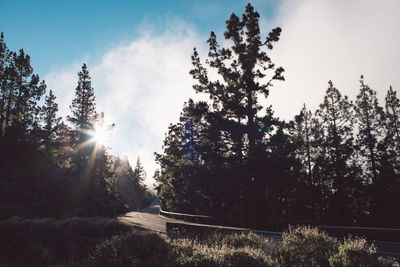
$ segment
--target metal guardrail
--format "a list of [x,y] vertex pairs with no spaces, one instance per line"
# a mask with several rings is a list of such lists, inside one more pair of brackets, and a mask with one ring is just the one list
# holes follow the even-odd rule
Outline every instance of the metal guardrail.
[[[310,224],[313,226],[317,227],[331,235],[340,238],[348,237],[349,235],[353,236],[364,237],[370,240],[376,240],[394,242],[400,242],[400,229],[385,228],[367,227],[338,226],[318,225]],[[218,218],[210,216],[189,214],[165,211],[160,209],[160,215],[190,222],[201,223],[212,225],[226,225],[230,227],[237,227],[257,229],[258,230],[252,230],[256,233],[266,233],[270,235],[280,236],[285,228],[284,225],[289,225],[289,223],[279,222],[261,222],[260,224],[275,226],[268,229],[268,227],[253,227],[250,225],[243,225],[225,224],[229,220],[222,218]],[[311,225],[306,223],[294,223],[294,225]]]
[[161,209],[160,210],[160,215],[165,215],[180,216],[184,217],[201,218],[209,219],[213,218],[212,216],[200,215],[188,214],[182,213],[178,213],[174,212],[164,211]]

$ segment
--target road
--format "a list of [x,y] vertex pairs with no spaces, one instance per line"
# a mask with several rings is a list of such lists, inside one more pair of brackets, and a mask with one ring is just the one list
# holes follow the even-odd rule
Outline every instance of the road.
[[176,222],[179,220],[170,219],[159,215],[160,209],[160,205],[154,204],[146,208],[136,212],[130,212],[123,215],[118,216],[118,219],[124,222],[128,222],[132,225],[142,228],[149,229],[154,231],[166,233],[166,222]]
[[[185,223],[193,225],[198,225],[200,224],[189,223],[179,220],[167,218],[159,215],[160,209],[160,205],[155,202],[150,206],[137,212],[130,212],[119,216],[118,219],[122,221],[138,227],[155,231],[159,232],[166,233],[166,222],[172,222]],[[400,259],[400,242],[393,242],[373,241],[377,249],[379,255],[388,256],[392,256]],[[281,235],[281,233],[276,232],[260,231],[254,230],[255,233],[271,237],[277,237],[277,235]]]

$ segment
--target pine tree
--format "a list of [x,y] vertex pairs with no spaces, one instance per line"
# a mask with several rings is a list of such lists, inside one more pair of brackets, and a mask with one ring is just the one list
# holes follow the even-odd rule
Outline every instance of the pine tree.
[[13,62],[12,79],[12,85],[16,90],[16,97],[14,107],[11,111],[11,117],[12,121],[11,124],[18,135],[27,134],[28,127],[33,125],[34,121],[34,116],[40,112],[40,109],[37,104],[41,97],[45,92],[46,88],[43,84],[39,84],[39,76],[34,74],[33,75],[33,70],[30,64],[30,56],[25,54],[24,50],[21,48],[18,54],[14,53],[12,58]]
[[400,102],[395,91],[390,86],[385,99],[385,109],[381,118],[383,118],[382,125],[383,128],[381,132],[382,136],[379,136],[376,152],[378,156],[376,159],[377,176],[373,184],[370,185],[370,202],[371,222],[375,225],[390,227],[398,227],[400,224],[400,216],[397,211],[397,204],[400,199],[400,166],[399,162],[400,158],[400,138],[399,134],[400,126]]
[[393,90],[391,86],[390,86],[385,99],[385,119],[383,124],[385,132],[384,144],[382,148],[386,150],[397,173],[400,173],[400,111],[400,101],[397,96],[397,92]]
[[42,132],[43,142],[44,148],[49,154],[54,156],[60,148],[59,140],[57,136],[61,126],[61,117],[57,116],[58,109],[58,105],[56,102],[56,97],[51,89],[50,89],[48,94],[45,99],[45,103],[41,110],[41,118],[43,122],[43,128]]
[[293,128],[290,133],[291,138],[295,146],[295,158],[299,160],[301,168],[298,170],[298,174],[301,180],[303,180],[298,182],[306,186],[302,190],[304,194],[303,198],[308,202],[307,204],[309,208],[311,215],[314,219],[322,217],[321,212],[325,205],[322,200],[322,196],[324,191],[324,185],[320,183],[319,177],[313,173],[320,166],[316,166],[319,151],[319,147],[317,144],[319,133],[319,125],[316,119],[313,115],[311,111],[307,109],[305,103],[299,114],[295,116]]
[[59,144],[59,148],[58,153],[56,157],[57,162],[63,167],[67,169],[69,168],[71,164],[72,146],[72,129],[66,124],[62,121],[61,121],[56,134],[56,143]]
[[187,158],[191,163],[195,164],[196,161],[198,161],[198,152],[197,150],[199,133],[198,124],[195,117],[196,109],[193,99],[189,99],[188,103],[185,103],[183,110],[180,117],[180,124],[181,122],[184,130],[183,139],[185,153],[187,154]]
[[[138,180],[136,175],[129,162],[128,158],[121,159],[117,158],[114,162],[113,171],[115,174],[116,181],[115,186],[116,186],[115,190],[118,194],[119,200],[126,204],[130,210],[137,210],[141,208],[145,207],[149,205],[151,200],[149,194],[141,184],[138,184]],[[137,171],[137,173],[142,172],[143,177],[144,170],[140,163],[140,167],[137,169],[142,169],[142,171]]]
[[183,129],[181,124],[171,124],[169,127],[163,143],[163,153],[161,154],[155,153],[156,161],[160,166],[160,173],[158,183],[159,183],[158,192],[158,197],[160,200],[162,208],[167,210],[183,212],[189,212],[185,206],[185,202],[188,194],[187,182],[184,178],[183,172],[184,154],[183,145],[182,143]]
[[241,214],[244,215],[246,207],[244,196],[250,184],[261,177],[255,176],[257,145],[264,142],[265,131],[259,135],[259,129],[272,125],[263,125],[262,121],[270,121],[271,117],[258,117],[258,112],[263,109],[259,104],[259,98],[268,96],[270,88],[275,80],[284,80],[282,74],[284,70],[280,67],[276,68],[266,51],[271,50],[274,42],[278,41],[281,32],[281,28],[276,28],[271,31],[263,43],[261,39],[259,25],[259,15],[249,3],[241,20],[234,13],[226,23],[227,30],[224,34],[224,38],[233,42],[232,48],[220,48],[213,31],[208,41],[209,45],[209,58],[206,62],[210,68],[216,69],[222,80],[212,81],[208,76],[207,69],[202,64],[198,53],[195,48],[192,58],[193,69],[189,72],[198,83],[193,86],[196,92],[208,94],[213,103],[212,108],[215,115],[219,117],[218,124],[225,143],[231,148],[231,155],[235,163],[234,179],[233,184],[242,185],[238,188],[241,210]]
[[4,136],[12,126],[12,131],[9,135],[20,140],[27,140],[31,132],[35,132],[37,124],[37,120],[40,109],[38,102],[45,91],[45,86],[39,83],[39,79],[38,75],[33,74],[33,70],[30,64],[30,57],[24,53],[22,48],[18,54],[9,50],[6,45],[3,34],[1,34],[0,41],[0,129],[0,134]]
[[73,116],[67,116],[67,120],[73,124],[75,128],[73,132],[72,140],[72,144],[75,151],[75,155],[73,161],[77,172],[82,174],[93,152],[95,144],[91,141],[94,128],[94,124],[97,118],[96,105],[95,100],[94,89],[91,85],[91,78],[89,75],[86,64],[83,64],[81,71],[78,74],[78,84],[75,90],[75,96],[70,107]]
[[10,60],[10,52],[4,40],[3,32],[1,32],[0,39],[0,136],[3,135],[7,125],[5,125],[7,105],[10,97],[8,96],[9,92],[9,80],[7,76],[8,75],[7,70],[9,68]]
[[313,119],[312,112],[306,108],[306,105],[304,104],[300,114],[295,117],[295,126],[294,124],[295,132],[291,134],[295,139],[296,144],[297,148],[297,155],[299,156],[303,166],[305,166],[305,172],[307,173],[308,181],[307,181],[310,186],[314,185],[313,184],[312,166],[314,165],[314,161],[312,153],[313,146],[312,145]]
[[135,183],[144,185],[143,184],[146,179],[146,173],[143,166],[142,165],[140,158],[141,157],[138,157],[136,163],[133,173],[135,181]]
[[86,130],[92,130],[94,122],[97,117],[95,100],[94,89],[91,85],[91,78],[89,75],[86,64],[83,64],[82,69],[78,74],[78,84],[75,90],[75,97],[71,103],[70,108],[72,112],[72,116],[68,116],[68,120],[72,123],[79,129],[83,131]]
[[72,167],[71,172],[74,181],[76,194],[78,194],[74,200],[76,205],[84,205],[88,212],[102,213],[101,208],[105,212],[110,209],[110,201],[118,197],[113,190],[116,182],[113,171],[110,157],[105,146],[97,142],[94,138],[95,126],[102,127],[103,114],[99,117],[96,111],[96,107],[94,89],[91,85],[91,79],[86,64],[83,64],[82,69],[78,74],[78,84],[75,90],[75,96],[70,107],[72,115],[66,118],[73,124],[74,128],[71,135],[71,140],[73,151],[71,158]]
[[[332,179],[331,189],[333,194],[332,205],[333,206],[332,215],[335,219],[343,219],[343,222],[348,223],[351,218],[350,202],[349,188],[348,186],[352,177],[350,177],[350,162],[354,151],[353,146],[353,129],[352,125],[353,117],[352,105],[347,96],[343,97],[330,80],[329,85],[323,102],[315,114],[321,122],[322,129],[325,134],[320,136],[322,138],[321,143],[325,150],[326,154],[321,154],[322,160],[328,163],[323,171],[326,179]],[[338,217],[342,212],[343,216]]]
[[354,108],[355,114],[358,124],[357,144],[360,149],[361,155],[366,160],[367,164],[366,163],[367,168],[366,179],[367,183],[375,183],[378,175],[378,169],[379,153],[378,148],[379,138],[382,134],[382,123],[384,118],[383,109],[379,106],[375,91],[372,90],[369,86],[364,83],[364,77],[361,75],[360,82],[360,89]]

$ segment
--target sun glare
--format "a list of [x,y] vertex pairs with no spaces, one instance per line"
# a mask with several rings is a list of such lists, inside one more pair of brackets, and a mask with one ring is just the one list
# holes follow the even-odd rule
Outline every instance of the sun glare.
[[109,133],[106,128],[102,127],[96,127],[94,132],[93,135],[94,142],[101,145],[105,145],[108,143],[109,137],[110,139]]

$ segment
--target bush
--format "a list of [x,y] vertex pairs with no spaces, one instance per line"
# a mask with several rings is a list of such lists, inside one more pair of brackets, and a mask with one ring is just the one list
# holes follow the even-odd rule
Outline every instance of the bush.
[[212,267],[214,266],[218,266],[215,261],[213,253],[207,253],[208,249],[204,249],[200,244],[193,243],[192,240],[178,240],[180,241],[175,240],[171,245],[174,263],[170,265],[189,266],[208,266]]
[[307,227],[289,227],[289,231],[283,233],[283,238],[281,251],[279,261],[284,266],[320,266],[343,267],[374,266],[400,266],[396,259],[379,257],[376,260],[376,250],[374,245],[369,245],[365,239],[357,238],[350,238],[346,239],[341,243],[321,231],[317,228]]
[[115,236],[98,245],[97,246],[93,254],[89,257],[88,264],[91,266],[162,266],[170,260],[170,245],[158,234],[145,231],[140,232],[135,230],[130,232]]
[[348,267],[369,266],[373,266],[373,256],[376,251],[374,245],[369,245],[365,239],[360,239],[358,238],[354,239],[350,238],[344,241],[339,247],[337,253],[329,258],[329,262],[332,267],[341,267],[343,266]]
[[77,264],[87,258],[90,251],[94,248],[96,244],[108,237],[131,229],[131,227],[121,223],[116,220],[103,218],[71,218],[60,220],[56,220],[52,218],[28,219],[18,217],[14,217],[0,222],[0,257],[0,265],[33,266],[42,266],[58,264],[73,260]]
[[[121,235],[115,236],[98,245],[95,251],[90,257],[87,263],[90,266],[205,266],[209,267],[218,266],[277,266],[277,263],[269,256],[267,252],[259,248],[255,248],[253,239],[260,243],[255,246],[260,246],[262,240],[255,235],[243,236],[238,235],[228,236],[217,235],[213,238],[215,242],[211,244],[209,240],[198,240],[185,238],[175,239],[169,239],[164,236],[149,232],[140,231],[133,231]],[[226,244],[222,244],[225,242],[230,244],[233,242],[235,246],[241,244],[239,248]],[[221,243],[220,240],[226,240]]]
[[391,257],[381,257],[381,256],[377,258],[377,264],[375,265],[382,267],[400,267],[400,266],[399,262],[395,259]]
[[233,234],[224,236],[222,240],[222,244],[228,246],[228,247],[239,248],[249,247],[254,248],[262,248],[263,246],[263,241],[260,237],[253,233],[250,233],[246,235],[242,234]]
[[[269,240],[264,240],[254,234],[242,235],[235,234],[229,235],[223,235],[219,233],[206,239],[199,240],[187,239],[175,239],[170,241],[174,251],[173,254],[176,261],[174,264],[178,264],[180,266],[278,266],[276,261],[271,256],[268,249],[272,247],[277,247],[277,241],[274,242],[275,246],[271,245]],[[210,240],[214,240],[214,242],[210,242]]]
[[282,248],[280,258],[281,264],[285,266],[329,266],[329,257],[334,254],[337,250],[338,245],[336,240],[325,233],[316,228],[301,226],[303,227],[289,227],[288,231],[283,233],[282,238]]

